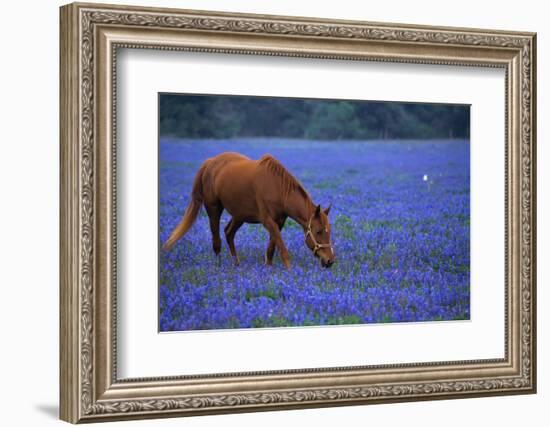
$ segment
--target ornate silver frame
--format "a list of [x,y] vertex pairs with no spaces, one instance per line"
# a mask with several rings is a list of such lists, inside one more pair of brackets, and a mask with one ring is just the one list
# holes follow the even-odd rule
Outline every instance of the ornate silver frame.
[[[535,105],[536,35],[531,33],[343,21],[90,4],[73,4],[61,7],[60,136],[61,140],[60,297],[60,417],[72,423],[82,422],[296,408],[527,393],[536,392],[535,289],[536,261]],[[506,256],[506,324],[505,355],[504,359],[262,372],[185,377],[118,380],[116,374],[116,219],[115,152],[116,53],[118,47],[142,48],[341,59],[501,67],[506,70],[506,176]]]

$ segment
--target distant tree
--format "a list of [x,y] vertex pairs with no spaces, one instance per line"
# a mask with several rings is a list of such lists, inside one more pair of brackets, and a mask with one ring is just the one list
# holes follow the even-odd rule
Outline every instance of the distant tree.
[[309,124],[306,128],[306,137],[316,139],[329,139],[333,140],[348,139],[353,139],[361,134],[360,122],[356,114],[354,106],[350,102],[344,101],[329,102],[325,101],[317,104]]
[[415,139],[446,138],[469,138],[470,130],[470,111],[469,106],[419,103],[384,102],[345,100],[325,100],[239,96],[211,95],[182,95],[160,94],[159,126],[161,135],[183,138],[279,137],[286,138],[305,138],[337,140],[342,139]]

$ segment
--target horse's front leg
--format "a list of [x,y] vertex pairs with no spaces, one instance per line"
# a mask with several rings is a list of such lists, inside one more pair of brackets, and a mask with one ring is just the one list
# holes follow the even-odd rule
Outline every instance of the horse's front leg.
[[[267,250],[266,251],[266,259],[265,261],[266,265],[267,265],[271,266],[273,261],[273,257],[275,253],[276,246],[276,242],[271,233],[270,234],[270,238]],[[277,221],[278,228],[281,231],[284,226],[284,224],[286,220],[286,218],[281,219],[283,220]]]
[[271,266],[272,264],[276,246],[275,241],[271,234],[270,233],[270,237],[268,247],[266,251],[266,255],[265,262],[266,265]]
[[268,217],[264,219],[263,224],[270,234],[270,242],[267,249],[266,254],[266,264],[271,265],[275,247],[279,248],[280,255],[285,267],[290,268],[290,259],[288,251],[284,242],[282,238],[281,232],[282,224],[280,227],[273,219]]

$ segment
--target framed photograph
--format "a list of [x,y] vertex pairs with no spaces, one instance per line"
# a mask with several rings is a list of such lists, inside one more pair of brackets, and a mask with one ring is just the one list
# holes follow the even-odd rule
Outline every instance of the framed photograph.
[[61,62],[60,103],[61,168],[60,418],[71,423],[527,393],[536,392],[536,192],[535,149],[536,37],[534,33],[420,26],[76,3],[61,7]]

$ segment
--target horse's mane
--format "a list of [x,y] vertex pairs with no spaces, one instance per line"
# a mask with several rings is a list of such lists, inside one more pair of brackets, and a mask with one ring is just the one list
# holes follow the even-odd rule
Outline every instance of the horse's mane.
[[276,159],[271,154],[267,154],[260,157],[259,164],[268,170],[276,177],[280,179],[283,190],[284,198],[286,199],[292,191],[299,191],[304,197],[309,198],[309,195],[298,180]]

